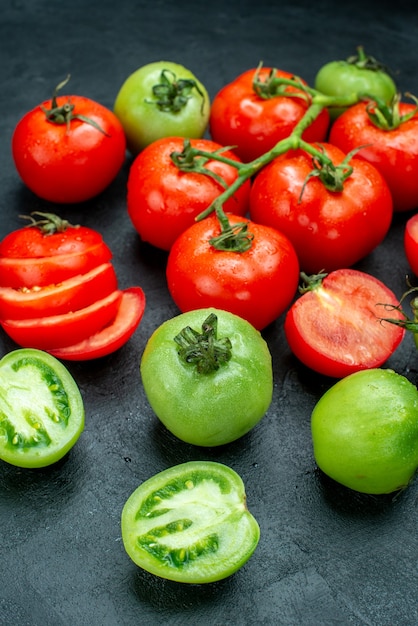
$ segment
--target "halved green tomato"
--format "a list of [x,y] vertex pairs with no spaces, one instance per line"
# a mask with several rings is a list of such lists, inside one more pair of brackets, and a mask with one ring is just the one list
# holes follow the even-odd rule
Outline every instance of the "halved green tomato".
[[42,351],[31,349],[19,349],[9,353],[0,360],[0,459],[12,465],[28,468],[36,468],[48,466],[62,458],[75,444],[83,430],[85,413],[82,397],[75,381],[64,365],[52,356]]
[[258,523],[247,509],[245,489],[242,479],[234,470],[220,463],[208,461],[191,461],[170,468],[159,473],[141,484],[126,501],[121,518],[122,539],[127,553],[138,566],[157,576],[182,583],[206,583],[224,579],[238,570],[252,555],[259,541],[260,531]]

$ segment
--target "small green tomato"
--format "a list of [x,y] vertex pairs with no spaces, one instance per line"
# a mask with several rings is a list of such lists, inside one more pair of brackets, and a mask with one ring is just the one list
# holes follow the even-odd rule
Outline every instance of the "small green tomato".
[[262,419],[272,400],[273,381],[271,355],[267,345],[260,333],[250,323],[236,315],[225,311],[210,308],[186,312],[167,321],[156,329],[148,341],[141,359],[140,370],[143,386],[152,409],[169,431],[185,442],[200,446],[218,446],[236,440],[251,430]]
[[356,491],[371,494],[386,494],[406,488],[413,478],[418,467],[418,390],[409,380],[389,369],[371,369],[357,372],[340,380],[320,398],[313,410],[311,424],[314,454],[318,467],[326,474],[338,482]]

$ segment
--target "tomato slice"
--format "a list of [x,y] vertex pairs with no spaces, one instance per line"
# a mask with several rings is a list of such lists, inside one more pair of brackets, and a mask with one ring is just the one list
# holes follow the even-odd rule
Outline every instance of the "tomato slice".
[[50,285],[46,287],[35,287],[31,289],[18,290],[8,287],[0,287],[0,319],[29,319],[35,317],[57,315],[81,309],[108,295],[117,288],[117,278],[112,263],[105,263],[84,274],[80,274],[56,285]]
[[61,459],[75,444],[84,428],[85,411],[81,395],[76,383],[64,365],[52,356],[44,352],[31,349],[18,349],[7,354],[0,362],[0,385],[2,392],[0,396],[0,459],[13,465],[26,468],[47,466]]
[[116,289],[111,294],[87,307],[74,312],[59,315],[21,320],[0,320],[0,324],[8,335],[21,347],[35,348],[48,351],[54,348],[61,348],[81,341],[102,329],[114,319],[117,313],[122,296],[122,291]]
[[71,253],[35,258],[24,258],[0,257],[0,285],[17,289],[24,287],[30,288],[46,286],[59,283],[81,273],[85,273],[98,266],[109,261],[112,257],[112,251],[103,241],[85,250]]
[[404,249],[407,260],[415,276],[418,276],[418,213],[407,220],[405,227],[404,236]]
[[257,522],[246,507],[245,487],[241,478],[234,470],[220,463],[208,461],[191,461],[170,468],[145,481],[133,492],[124,505],[121,520],[122,537],[125,549],[130,558],[141,568],[162,578],[185,583],[207,583],[223,579],[237,571],[252,555],[259,541],[260,530]]
[[124,345],[130,338],[136,330],[140,323],[144,313],[146,301],[143,290],[139,287],[132,287],[123,291],[122,298],[115,318],[109,325],[81,342],[59,349],[49,350],[49,352],[59,359],[75,361],[91,360],[105,356],[114,352]]
[[[363,272],[351,269],[342,269],[329,273],[319,285],[304,293],[291,307],[286,315],[284,327],[286,337],[291,350],[299,360],[310,368],[324,375],[341,378],[355,371],[378,367],[388,359],[402,341],[406,330],[396,325],[381,321],[383,317],[402,319],[402,314],[393,307],[399,306],[399,301],[392,292],[380,281],[374,277]],[[381,305],[388,305],[390,309],[390,316],[386,308]]]

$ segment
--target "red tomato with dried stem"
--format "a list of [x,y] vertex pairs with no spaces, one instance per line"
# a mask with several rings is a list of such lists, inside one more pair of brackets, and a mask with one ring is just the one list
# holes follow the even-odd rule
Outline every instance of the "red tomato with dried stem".
[[55,215],[48,213],[35,212],[30,216],[31,222],[28,226],[9,233],[0,243],[0,324],[7,334],[20,346],[40,349],[48,352],[57,351],[57,357],[78,360],[86,360],[109,354],[119,348],[130,338],[142,319],[145,306],[145,297],[141,288],[135,287],[122,291],[118,289],[117,277],[113,266],[110,262],[111,252],[97,231],[85,227],[73,226]]
[[[320,171],[309,154],[302,150],[288,152],[276,158],[259,172],[253,183],[250,196],[250,218],[254,221],[278,229],[288,237],[296,249],[301,269],[308,274],[312,274],[351,266],[373,251],[383,240],[389,229],[393,214],[392,200],[389,188],[383,177],[375,167],[363,160],[352,157],[349,162],[353,172],[344,180],[342,191],[330,191],[316,174]],[[338,148],[328,143],[319,145],[335,166],[342,164],[347,155]]]
[[286,236],[272,228],[254,223],[239,216],[227,215],[231,227],[243,223],[253,237],[250,248],[242,252],[217,249],[210,242],[221,234],[221,225],[216,215],[211,215],[201,221],[197,222],[178,237],[169,252],[166,271],[168,288],[174,301],[182,312],[203,308],[213,307],[231,312],[247,320],[257,329],[261,330],[281,315],[291,302],[296,292],[299,278],[299,264],[294,248]]
[[404,233],[404,248],[406,257],[409,264],[415,276],[418,276],[418,213],[410,218],[406,223]]
[[318,275],[310,278],[305,291],[292,305],[286,315],[284,327],[286,338],[293,353],[304,364],[315,371],[328,376],[342,378],[356,371],[379,367],[392,355],[401,342],[405,334],[405,329],[381,320],[385,310],[384,305],[389,306],[393,317],[403,319],[402,315],[395,307],[399,306],[399,301],[390,289],[376,278],[366,273],[352,269],[339,269],[327,275]]
[[[184,147],[184,139],[180,137],[168,137],[156,141],[149,145],[136,157],[129,172],[127,202],[128,213],[135,228],[142,240],[158,248],[168,251],[179,235],[195,222],[195,218],[201,213],[229,186],[237,179],[238,173],[234,166],[220,161],[202,158],[201,163],[205,171],[189,171],[178,167],[171,158],[172,153],[182,154]],[[243,215],[248,211],[249,201],[250,181],[246,181],[225,203],[224,209],[237,215]],[[222,156],[240,162],[233,152],[208,139],[190,139],[190,147],[210,153],[221,151]]]
[[[209,124],[210,133],[213,140],[225,146],[234,146],[234,152],[245,162],[250,162],[270,150],[280,141],[288,137],[305,114],[310,104],[310,97],[300,89],[290,86],[276,88],[275,79],[279,78],[292,79],[295,75],[282,70],[263,67],[259,69],[250,69],[240,75],[218,92],[212,102]],[[325,108],[301,136],[308,142],[324,141],[326,137],[330,120],[328,112]],[[306,85],[305,81],[299,79],[302,84]]]
[[343,113],[334,123],[330,131],[329,141],[347,153],[355,148],[362,147],[356,154],[357,158],[365,160],[377,168],[385,179],[390,189],[393,201],[394,211],[407,211],[418,208],[418,109],[415,104],[400,102],[396,117],[413,115],[408,119],[392,128],[386,129],[375,125],[369,115],[371,103],[361,102]]
[[119,120],[113,112],[97,102],[85,97],[76,95],[64,96],[57,96],[58,90],[68,82],[64,81],[57,88],[51,100],[42,103],[24,115],[15,128],[12,139],[12,154],[16,168],[23,182],[31,191],[44,200],[57,203],[77,203],[86,201],[98,195],[115,179],[125,161],[126,153],[126,140],[123,128]]

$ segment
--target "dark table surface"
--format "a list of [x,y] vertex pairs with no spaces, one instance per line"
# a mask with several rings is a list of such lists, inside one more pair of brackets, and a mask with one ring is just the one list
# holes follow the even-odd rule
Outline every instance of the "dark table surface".
[[[58,2],[43,0],[5,0],[0,21],[0,184],[0,238],[23,224],[18,215],[35,210],[55,210],[72,222],[98,228],[112,249],[120,286],[142,285],[148,300],[143,321],[133,338],[117,353],[96,362],[67,364],[84,396],[87,426],[78,443],[62,462],[43,470],[24,470],[0,463],[0,622],[1,626],[119,626],[164,624],[183,625],[314,625],[417,626],[417,523],[418,481],[396,498],[365,496],[346,490],[320,475],[313,458],[310,435],[310,414],[315,403],[333,381],[308,371],[293,358],[285,342],[281,317],[264,332],[273,356],[275,381],[273,402],[265,418],[249,435],[223,448],[201,449],[179,442],[161,426],[148,405],[139,378],[139,359],[148,337],[159,324],[178,313],[165,286],[165,254],[141,244],[127,216],[125,192],[129,160],[115,182],[98,198],[83,205],[62,207],[46,205],[23,187],[12,164],[10,141],[15,124],[26,111],[51,96],[51,89],[70,72],[72,92],[92,98],[111,108],[120,85],[131,72],[148,62],[164,59],[179,62],[195,72],[212,96],[226,83],[260,62],[296,73],[312,83],[318,67],[332,59],[346,58],[360,45],[394,69],[401,90],[418,93],[417,31],[418,13],[415,2],[376,3],[368,0],[344,3],[323,0],[298,2],[258,0],[191,2],[113,0]],[[124,553],[120,530],[120,511],[129,494],[146,478],[174,464],[202,458],[227,463],[241,475],[246,485],[248,504],[261,526],[261,541],[252,558],[238,573],[220,583],[192,587],[157,579],[138,569]],[[406,215],[397,216],[384,243],[357,266],[385,281],[400,297],[408,268],[401,245]],[[409,334],[387,365],[418,383],[418,355]],[[4,334],[0,334],[1,355],[16,347]]]

